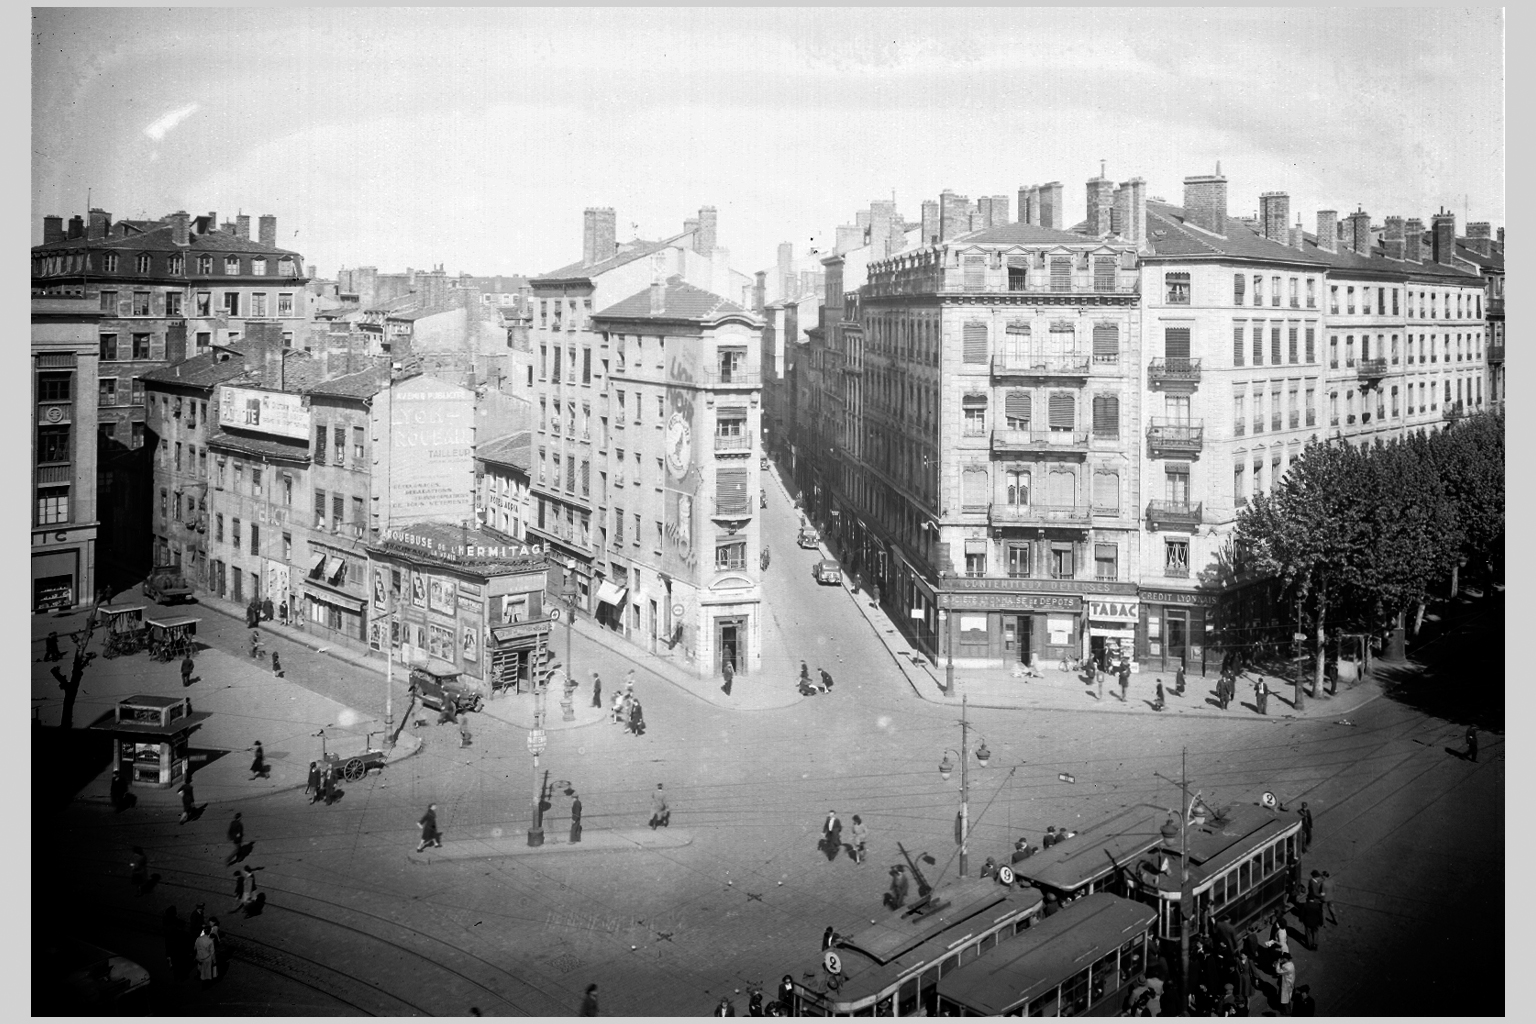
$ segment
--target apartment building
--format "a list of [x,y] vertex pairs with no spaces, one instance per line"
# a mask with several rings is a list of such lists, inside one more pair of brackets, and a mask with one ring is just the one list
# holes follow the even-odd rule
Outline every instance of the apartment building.
[[1483,302],[1485,325],[1485,361],[1488,393],[1487,404],[1489,409],[1503,409],[1506,391],[1506,381],[1504,361],[1505,341],[1504,291],[1505,287],[1504,254],[1504,228],[1499,228],[1496,241],[1489,222],[1476,222],[1467,224],[1467,237],[1459,239],[1456,249],[1457,258],[1477,268],[1483,279],[1485,292]]
[[480,524],[488,531],[510,540],[523,540],[532,507],[530,483],[532,434],[528,430],[514,433],[476,445],[477,513]]

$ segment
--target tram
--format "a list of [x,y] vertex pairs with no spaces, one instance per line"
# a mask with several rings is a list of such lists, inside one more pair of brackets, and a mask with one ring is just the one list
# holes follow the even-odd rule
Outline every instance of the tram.
[[1010,866],[1021,885],[1029,885],[1054,896],[1063,903],[1091,893],[1109,891],[1121,896],[1132,896],[1137,886],[1129,880],[1138,861],[1164,841],[1160,828],[1166,813],[1143,805],[1126,809],[1103,821],[1084,828],[1073,836]]

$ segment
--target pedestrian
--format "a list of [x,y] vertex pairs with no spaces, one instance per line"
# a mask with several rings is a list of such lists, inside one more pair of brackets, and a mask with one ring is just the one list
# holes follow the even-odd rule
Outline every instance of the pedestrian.
[[1035,851],[1028,842],[1027,838],[1021,836],[1016,842],[1014,851],[1011,856],[1011,863],[1016,864],[1030,857]]
[[1262,715],[1267,715],[1267,702],[1268,690],[1263,677],[1257,677],[1255,684],[1255,702],[1258,713]]
[[1042,848],[1048,850],[1057,842],[1056,830],[1054,826],[1048,826],[1042,841]]
[[261,635],[259,630],[253,630],[250,635],[251,656],[254,660],[260,656],[262,649],[262,644]]
[[[1237,975],[1236,982],[1238,1003],[1241,1015],[1247,1015],[1247,1009],[1256,983],[1255,968],[1254,962],[1247,952],[1241,950],[1236,955]],[[1251,931],[1247,936],[1251,937]]]
[[780,1015],[789,1016],[793,1007],[794,987],[792,975],[785,974],[779,984],[777,993],[778,997],[777,1002],[780,1009]]
[[269,621],[273,618],[274,610],[273,603],[269,596],[262,600],[261,611],[263,619]]
[[819,671],[821,679],[821,691],[830,693],[833,686],[833,679],[830,673],[824,668],[819,667]]
[[1275,912],[1272,920],[1270,936],[1270,942],[1283,955],[1289,955],[1288,934],[1288,929],[1284,921],[1284,910]]
[[195,667],[194,661],[189,653],[183,659],[180,666],[181,677],[183,686],[188,687],[191,685],[193,672]]
[[1465,734],[1465,739],[1467,750],[1467,759],[1475,763],[1477,761],[1478,736],[1475,726],[1469,725]]
[[181,785],[178,789],[181,797],[182,810],[178,824],[187,824],[195,814],[195,807],[193,787],[189,777]]
[[587,985],[579,1014],[583,1016],[599,1016],[597,991],[599,987],[594,983]]
[[655,790],[651,795],[652,813],[649,824],[653,831],[658,827],[668,827],[670,819],[670,810],[667,796],[664,791],[662,783],[658,782]]
[[983,879],[991,878],[995,878],[997,874],[999,866],[994,857],[988,856],[985,861],[980,871],[979,877]]
[[626,695],[632,693],[634,685],[635,675],[635,669],[631,668],[626,673],[624,686]]
[[115,812],[119,812],[136,804],[136,797],[128,791],[128,781],[124,773],[120,770],[114,770],[110,787],[110,800]]
[[643,735],[645,731],[645,725],[642,705],[638,698],[634,698],[631,702],[629,727],[632,734],[638,737]]
[[1306,899],[1309,902],[1322,902],[1321,890],[1322,876],[1319,870],[1312,870],[1307,884]]
[[321,780],[321,795],[325,805],[330,806],[335,798],[335,767],[328,761],[323,768]]
[[1184,662],[1181,658],[1176,674],[1175,683],[1175,694],[1182,696],[1186,688],[1186,667]]
[[735,1016],[735,1011],[734,1006],[729,997],[723,996],[713,1012],[713,1016]]
[[274,650],[271,655],[272,671],[272,675],[277,678],[284,678],[284,672],[281,666],[280,660],[278,652]]
[[890,887],[883,898],[884,904],[890,909],[898,909],[904,906],[909,892],[909,884],[904,865],[897,865],[890,867]]
[[253,751],[253,758],[250,768],[252,780],[267,778],[270,771],[265,762],[264,750],[261,742],[257,740],[250,749]]
[[723,685],[721,689],[728,696],[731,694],[732,684],[734,676],[734,668],[731,659],[728,657],[723,660],[722,667]]
[[216,946],[207,927],[203,925],[194,943],[194,953],[202,986],[206,988],[217,976]]
[[1333,885],[1330,872],[1324,869],[1322,880],[1320,884],[1320,893],[1325,913],[1326,920],[1336,925],[1339,923],[1334,910]]
[[806,662],[801,662],[799,677],[799,686],[802,691],[811,687],[809,672]]
[[236,863],[240,858],[243,847],[243,825],[241,813],[236,811],[227,829],[227,838],[231,842],[233,849],[226,861],[227,866]]
[[321,795],[321,788],[322,774],[316,761],[311,761],[309,768],[306,785],[304,792],[310,795],[309,803],[313,804]]
[[571,821],[569,837],[569,843],[574,844],[581,842],[582,830],[582,814],[583,806],[579,795],[573,793],[573,797],[571,809]]
[[1301,852],[1306,853],[1311,846],[1313,831],[1313,819],[1307,802],[1303,801],[1298,812],[1301,820]]
[[868,830],[860,815],[855,814],[852,818],[850,851],[856,863],[862,864],[864,861],[868,836]]
[[1156,699],[1154,705],[1154,710],[1159,711],[1163,711],[1165,704],[1165,695],[1163,683],[1159,677],[1156,681]]
[[612,708],[612,720],[614,724],[619,724],[624,718],[625,705],[626,695],[621,692],[615,692]]
[[1119,680],[1122,703],[1128,702],[1128,691],[1130,679],[1130,669],[1128,660],[1122,660],[1120,665]]
[[235,906],[228,912],[233,913],[241,910],[245,903],[245,882],[246,876],[243,871],[236,871],[233,876],[235,879],[234,893],[236,901]]
[[467,713],[459,717],[458,731],[459,731],[461,743],[461,748],[470,746],[472,742],[472,737],[468,721]]
[[601,694],[602,692],[602,685],[598,672],[594,671],[592,673],[593,686],[592,707],[601,709],[603,705]]
[[1291,1016],[1315,1016],[1316,1012],[1315,999],[1310,995],[1310,985],[1301,985],[1295,992],[1292,1001]]
[[142,848],[138,846],[133,846],[130,861],[130,880],[135,890],[135,895],[143,895],[149,885],[148,865],[147,856]]
[[418,823],[421,829],[421,839],[415,852],[420,852],[429,844],[441,849],[441,833],[437,830],[436,809],[435,803],[429,803],[428,808]]
[[1276,972],[1279,1009],[1280,1015],[1290,1015],[1295,978],[1295,968],[1294,963],[1289,953],[1282,953]]
[[58,641],[58,635],[56,631],[51,631],[45,640],[45,648],[44,661],[51,662],[56,662],[62,659],[63,656]]
[[834,810],[829,810],[822,827],[822,844],[830,860],[842,846],[841,837],[842,825]]

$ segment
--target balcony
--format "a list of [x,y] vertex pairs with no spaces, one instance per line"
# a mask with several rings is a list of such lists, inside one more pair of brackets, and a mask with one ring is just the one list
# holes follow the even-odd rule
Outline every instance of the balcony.
[[736,369],[723,367],[703,370],[701,383],[708,388],[747,388],[760,386],[761,378],[761,371]]
[[1446,403],[1443,413],[1444,420],[1448,422],[1453,423],[1464,417],[1467,413],[1464,402],[1459,401],[1452,403]]
[[1039,430],[1005,429],[992,431],[991,448],[995,453],[1014,452],[1049,452],[1056,453],[1067,452],[1087,454],[1090,433],[1085,430]]
[[1153,359],[1149,365],[1148,372],[1149,383],[1154,387],[1174,385],[1181,385],[1190,388],[1198,386],[1201,376],[1201,359],[1157,357]]
[[1152,500],[1148,503],[1147,516],[1150,530],[1186,530],[1193,533],[1203,520],[1203,503],[1194,503]]
[[1040,528],[1061,528],[1088,529],[1092,522],[1092,509],[1085,505],[1060,506],[1052,505],[1012,505],[995,503],[988,506],[988,525],[993,527]]
[[1197,455],[1203,449],[1203,420],[1175,421],[1163,418],[1152,418],[1148,428],[1148,439],[1153,455]]
[[40,465],[36,467],[36,482],[38,486],[68,484],[72,481],[73,472],[71,464],[63,464]]
[[993,356],[991,369],[993,378],[1037,378],[1068,377],[1085,378],[1090,374],[1091,358],[1087,354],[1063,356],[1032,355],[1025,353],[1010,353]]
[[1505,346],[1503,342],[1489,343],[1486,350],[1487,354],[1486,358],[1489,364],[1497,363],[1502,364],[1505,360]]
[[743,435],[714,435],[714,451],[719,452],[749,452],[752,447],[752,437]]
[[1360,359],[1356,370],[1360,379],[1380,379],[1388,374],[1388,361],[1384,358]]

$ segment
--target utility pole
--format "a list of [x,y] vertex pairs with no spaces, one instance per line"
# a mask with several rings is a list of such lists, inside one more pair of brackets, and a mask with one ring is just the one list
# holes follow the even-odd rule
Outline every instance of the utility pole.
[[542,824],[542,801],[543,789],[539,774],[539,757],[545,748],[546,738],[542,725],[544,709],[544,691],[549,678],[546,673],[542,683],[535,681],[534,698],[534,724],[527,737],[527,748],[532,755],[534,787],[530,826],[527,836],[527,846],[532,847],[543,846],[544,834]]
[[959,873],[960,877],[968,877],[968,835],[969,831],[968,808],[968,732],[967,697],[962,697],[962,743],[960,752],[961,772],[961,832]]
[[1302,596],[1298,593],[1296,600],[1296,611],[1295,628],[1293,634],[1293,649],[1295,653],[1294,692],[1294,710],[1300,712],[1304,706],[1303,688],[1301,679],[1302,643],[1305,638],[1302,628]]
[[1181,846],[1180,915],[1180,985],[1179,998],[1182,1004],[1179,1008],[1181,1016],[1188,1004],[1189,951],[1189,937],[1192,924],[1190,917],[1191,902],[1189,880],[1187,836],[1189,805],[1187,770],[1187,747],[1181,750],[1181,791],[1182,797],[1180,826]]

